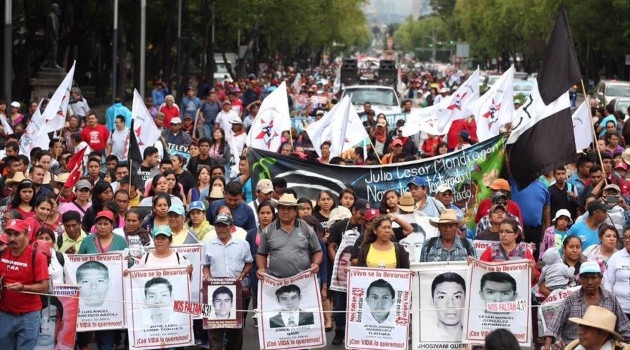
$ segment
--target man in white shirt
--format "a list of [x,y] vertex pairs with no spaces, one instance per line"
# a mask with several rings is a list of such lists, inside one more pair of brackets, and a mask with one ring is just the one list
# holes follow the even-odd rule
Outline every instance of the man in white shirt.
[[115,155],[119,161],[126,160],[128,151],[127,147],[129,138],[129,130],[125,124],[125,118],[122,114],[115,117],[115,128],[108,139],[106,147],[108,156],[110,154]]
[[241,156],[245,145],[247,135],[245,131],[243,123],[240,117],[236,117],[230,121],[231,127],[231,134],[232,140],[229,145],[231,149],[232,154],[234,154],[237,160]]
[[222,105],[222,109],[217,115],[215,121],[215,130],[219,128],[223,129],[227,139],[231,135],[232,125],[229,121],[236,119],[240,119],[238,115],[232,110],[230,100],[225,100]]

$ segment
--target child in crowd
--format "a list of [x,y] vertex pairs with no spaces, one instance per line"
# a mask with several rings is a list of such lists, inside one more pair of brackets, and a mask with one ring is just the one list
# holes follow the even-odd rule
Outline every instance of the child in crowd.
[[539,281],[539,285],[544,281],[549,290],[562,289],[568,287],[574,275],[575,269],[574,267],[569,267],[565,265],[560,256],[558,249],[549,249],[543,254],[542,259],[545,265],[542,269]]
[[562,243],[568,232],[569,226],[573,223],[570,212],[566,209],[561,209],[557,211],[550,227],[546,229],[541,243],[539,256],[539,260],[542,260],[544,254],[548,249],[553,248],[561,252],[562,248]]

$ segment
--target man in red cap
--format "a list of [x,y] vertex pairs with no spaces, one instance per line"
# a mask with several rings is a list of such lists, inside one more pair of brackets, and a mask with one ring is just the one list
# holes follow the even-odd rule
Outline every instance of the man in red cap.
[[[490,186],[488,186],[491,190],[491,197],[496,195],[499,192],[507,197],[510,191],[510,186],[508,181],[502,178],[498,178],[494,180]],[[483,217],[489,214],[489,211],[493,204],[491,198],[486,198],[480,202],[477,211],[475,218],[476,225],[481,219]],[[513,201],[508,199],[506,204],[502,204],[506,206],[508,212],[514,216],[518,217],[520,223],[523,223],[523,220],[520,208],[517,203]]]
[[40,311],[42,307],[42,302],[40,296],[36,294],[28,294],[23,292],[38,293],[46,293],[48,289],[48,282],[49,276],[46,257],[29,245],[29,225],[22,220],[12,219],[7,222],[4,234],[6,235],[8,248],[2,251],[0,257],[0,283],[2,287],[0,303],[0,330],[0,342],[5,349],[31,349],[35,348],[40,327]]

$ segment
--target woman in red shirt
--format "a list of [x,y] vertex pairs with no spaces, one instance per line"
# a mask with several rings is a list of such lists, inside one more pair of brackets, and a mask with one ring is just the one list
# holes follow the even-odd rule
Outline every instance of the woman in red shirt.
[[159,111],[164,114],[165,118],[164,119],[164,127],[168,129],[170,125],[172,119],[180,116],[180,110],[178,106],[174,102],[174,97],[171,95],[167,95],[165,98],[165,103],[161,106]]
[[480,258],[481,261],[492,262],[497,262],[510,260],[529,259],[529,265],[532,270],[531,283],[533,287],[537,283],[540,273],[536,266],[535,260],[527,244],[523,242],[518,242],[519,232],[519,228],[517,222],[513,219],[507,218],[500,223],[499,231],[500,241],[488,246]]
[[34,209],[35,203],[34,191],[35,191],[34,183],[27,179],[20,182],[15,193],[15,195],[12,201],[6,209],[14,209],[18,211],[21,215],[24,220],[30,217],[35,215]]

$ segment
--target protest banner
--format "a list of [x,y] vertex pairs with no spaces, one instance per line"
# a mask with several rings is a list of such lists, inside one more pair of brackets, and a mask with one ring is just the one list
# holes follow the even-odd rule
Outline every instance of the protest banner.
[[334,262],[330,284],[330,289],[335,291],[346,292],[347,290],[347,275],[345,269],[351,266],[351,260],[352,250],[356,240],[361,234],[354,226],[351,230],[345,230],[336,254]]
[[324,347],[326,342],[319,284],[317,276],[309,271],[305,271],[292,277],[281,279],[266,275],[264,279],[259,281],[258,290],[259,322],[258,331],[260,348],[268,350],[279,349],[299,349]]
[[350,268],[348,276],[347,308],[345,345],[347,349],[376,349],[380,350],[399,349],[406,349],[408,344],[411,303],[411,289],[412,275],[409,269],[389,269],[357,268]]
[[170,152],[170,155],[179,155],[183,157],[188,161],[191,159],[190,155],[188,152],[188,146],[180,145],[171,143],[167,143],[168,149],[168,150],[170,150],[165,152]]
[[[419,262],[423,245],[428,240],[439,235],[438,229],[430,224],[431,217],[425,216],[421,216],[419,211],[414,211],[413,213],[405,214],[397,213],[396,215],[411,224],[414,229],[415,230],[406,237],[399,241],[399,243],[409,254],[410,263]],[[392,222],[392,227],[395,228],[400,227],[397,222]]]
[[498,177],[503,166],[504,151],[503,147],[504,141],[503,136],[498,136],[462,150],[445,155],[416,161],[386,165],[369,165],[363,166],[322,164],[276,153],[249,148],[248,157],[253,189],[259,179],[282,178],[286,180],[289,187],[295,190],[299,197],[316,198],[320,190],[327,189],[337,196],[346,188],[352,188],[356,193],[358,198],[365,198],[377,208],[387,190],[394,189],[402,193],[407,191],[407,183],[415,176],[423,176],[427,181],[429,195],[435,195],[438,186],[446,184],[454,188],[454,204],[464,211],[469,225],[474,227],[474,211],[467,208],[474,208],[481,200],[490,196],[490,190],[487,186]]
[[466,311],[464,321],[464,341],[473,344],[483,344],[486,335],[498,328],[504,328],[510,331],[516,338],[521,346],[529,346],[531,339],[531,269],[529,265],[529,260],[522,259],[513,261],[491,262],[482,262],[474,259],[469,266],[466,282],[471,291],[466,298]]
[[559,289],[552,291],[550,295],[542,302],[538,309],[538,314],[543,327],[543,331],[546,332],[549,324],[554,318],[556,313],[562,306],[565,300],[574,292],[582,288],[581,286],[578,286],[565,289]]
[[411,268],[414,273],[412,288],[413,311],[412,315],[412,342],[411,349],[447,348],[452,349],[465,348],[466,344],[462,344],[463,336],[463,327],[464,305],[467,293],[472,292],[465,282],[468,266],[464,261],[460,262],[439,263],[428,263],[412,264]]
[[476,256],[479,259],[486,249],[494,243],[496,243],[496,241],[481,240],[473,240],[473,244],[475,248]]
[[60,284],[53,287],[53,294],[56,296],[45,296],[45,306],[40,312],[41,317],[40,322],[39,332],[35,349],[47,350],[60,349],[73,349],[75,343],[77,320],[79,305],[80,285],[75,285]]
[[242,285],[241,281],[234,278],[211,278],[208,280],[204,280],[203,285],[202,294],[204,302],[210,306],[210,312],[208,317],[203,317],[203,329],[229,328],[242,328],[243,324],[243,313],[235,310],[243,310],[242,289]]
[[[191,283],[191,301],[201,303],[203,302],[202,297],[200,293],[201,287],[202,273],[201,264],[203,245],[201,244],[188,244],[184,245],[175,245],[171,246],[171,249],[185,258],[194,266]],[[149,247],[146,251],[150,253],[154,251],[156,247]]]
[[191,315],[173,311],[174,300],[190,301],[191,285],[186,268],[173,268],[137,269],[130,270],[126,280],[125,299],[131,302],[126,303],[128,319],[128,337],[129,349],[151,349],[195,345]]
[[71,275],[75,277],[77,284],[81,285],[77,331],[88,331],[126,328],[126,321],[124,304],[125,298],[123,276],[123,266],[126,262],[121,251],[112,253],[81,255],[68,255],[67,264]]

